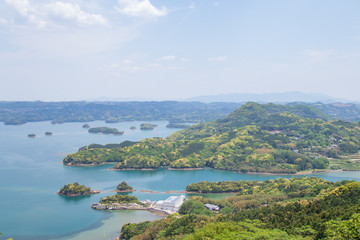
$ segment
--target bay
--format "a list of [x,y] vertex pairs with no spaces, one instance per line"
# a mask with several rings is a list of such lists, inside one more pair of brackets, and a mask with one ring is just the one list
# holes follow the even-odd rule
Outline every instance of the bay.
[[[160,219],[158,215],[144,211],[97,211],[90,208],[91,203],[97,202],[101,198],[112,194],[118,183],[125,180],[137,190],[153,191],[157,193],[137,191],[128,194],[135,195],[141,200],[160,200],[179,193],[165,193],[169,191],[183,191],[188,183],[203,181],[245,180],[262,180],[275,179],[279,177],[293,177],[289,175],[255,175],[210,169],[187,171],[173,171],[165,169],[160,169],[153,171],[110,171],[111,164],[93,167],[73,167],[65,166],[61,163],[66,154],[76,152],[80,147],[93,143],[105,144],[110,143],[119,143],[126,140],[137,141],[151,137],[166,137],[177,130],[165,128],[167,122],[163,121],[150,122],[159,126],[151,131],[142,131],[138,129],[142,122],[125,122],[110,124],[98,121],[89,123],[93,127],[104,126],[117,128],[126,133],[121,136],[90,134],[82,127],[83,123],[69,123],[54,125],[48,122],[29,123],[19,126],[7,126],[0,123],[0,231],[6,236],[21,240],[40,239],[69,239],[73,240],[112,239],[118,234],[123,224],[127,222],[135,222]],[[69,198],[60,196],[55,193],[64,185],[72,182],[77,182],[103,192],[96,195]],[[332,173],[322,173],[310,175],[333,181],[348,179],[360,181],[360,172],[334,172]],[[27,138],[28,133],[35,133],[37,138]],[[53,132],[53,136],[44,136],[45,131]],[[130,126],[136,126],[138,130],[130,130]]]

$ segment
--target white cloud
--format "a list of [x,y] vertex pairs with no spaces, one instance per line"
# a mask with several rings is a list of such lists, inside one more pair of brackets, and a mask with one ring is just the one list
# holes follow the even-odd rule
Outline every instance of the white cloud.
[[45,6],[45,8],[49,14],[50,14],[69,20],[74,20],[79,23],[82,24],[94,25],[98,24],[101,25],[105,25],[107,24],[107,20],[101,15],[97,14],[90,14],[83,11],[79,5],[70,3],[58,2],[54,2],[56,3],[49,4]]
[[36,12],[36,8],[33,7],[28,0],[5,0],[6,3],[12,7],[22,16],[26,18],[29,22],[34,24],[41,28],[47,25],[46,21],[45,21],[39,17],[37,11]]
[[326,60],[331,56],[332,52],[331,50],[307,50],[306,49],[305,54],[310,57],[311,62],[322,62]]
[[195,8],[195,2],[191,2],[189,6],[190,10],[191,9]]
[[22,54],[26,57],[37,59],[43,59],[47,58],[52,59],[65,59],[75,57],[87,57],[97,55],[101,56],[105,52],[111,51],[115,48],[132,40],[134,36],[132,29],[124,28],[113,29],[105,28],[97,28],[90,31],[87,29],[73,29],[61,31],[33,31],[33,29],[25,30],[21,33],[20,31],[15,39],[14,37],[13,44],[18,47],[14,57],[20,57],[16,54]]
[[54,25],[51,20],[52,16],[58,17],[67,20],[71,20],[76,22],[80,24],[91,25],[103,25],[107,24],[107,20],[101,15],[97,14],[93,14],[87,13],[81,9],[80,5],[76,4],[62,2],[58,1],[53,3],[47,4],[33,4],[28,0],[5,0],[7,4],[17,11],[16,12],[25,18],[31,23],[36,25],[41,28],[50,25]]
[[120,7],[116,7],[116,8],[120,13],[131,16],[142,17],[158,17],[165,16],[169,13],[166,7],[157,8],[151,4],[152,3],[148,0],[118,0]]
[[214,2],[213,5],[215,6],[219,6],[221,4],[218,2]]
[[208,61],[224,62],[227,61],[228,57],[228,56],[221,56],[217,57],[212,57],[208,58]]
[[170,55],[168,56],[164,56],[159,59],[165,61],[170,61],[175,59],[177,57]]
[[33,9],[30,4],[28,0],[5,0],[6,3],[14,8],[15,8],[16,11],[23,16],[28,16],[32,11],[33,13]]

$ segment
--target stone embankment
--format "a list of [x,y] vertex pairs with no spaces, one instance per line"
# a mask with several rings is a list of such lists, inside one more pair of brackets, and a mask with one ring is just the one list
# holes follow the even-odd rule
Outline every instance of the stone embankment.
[[156,202],[151,202],[145,201],[140,204],[134,203],[115,203],[109,204],[95,203],[91,205],[92,208],[98,210],[143,210],[159,212],[164,213],[168,215],[175,213],[175,211],[165,210],[161,210],[163,209],[156,208]]

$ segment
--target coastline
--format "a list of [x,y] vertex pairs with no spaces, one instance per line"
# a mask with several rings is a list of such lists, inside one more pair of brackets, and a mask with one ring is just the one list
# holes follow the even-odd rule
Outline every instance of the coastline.
[[165,217],[172,214],[173,212],[166,210],[158,209],[154,207],[150,206],[145,207],[141,207],[137,206],[138,207],[130,206],[117,206],[114,204],[109,205],[111,206],[106,205],[104,206],[100,204],[96,203],[97,204],[92,204],[91,208],[95,209],[96,210],[111,210],[109,211],[116,210],[131,210],[131,211],[135,210],[148,211],[154,213],[159,216],[164,218]]
[[96,163],[88,164],[76,164],[74,165],[70,163],[64,165],[66,165],[66,166],[81,167],[88,167],[105,165],[107,163],[94,164]]
[[[334,170],[323,170],[319,169],[315,170],[309,170],[293,173],[285,173],[278,172],[280,173],[266,172],[242,172],[238,170],[227,169],[215,168],[209,168],[214,170],[229,171],[236,172],[244,174],[259,175],[304,175],[322,173],[326,172],[330,173],[334,172],[351,171],[360,171],[360,170],[346,170],[342,169]],[[115,171],[154,171],[161,168],[164,168],[170,171],[190,171],[203,170],[206,168],[181,168],[162,167],[158,168],[128,168],[120,169],[110,168],[106,170]],[[66,166],[81,167],[91,167],[104,165],[111,164],[117,164],[113,162],[105,162],[103,163],[97,164],[91,163],[93,164],[82,164],[72,165],[71,163],[65,164]]]
[[153,171],[157,169],[147,168],[142,168],[140,169],[132,168],[118,169],[110,168],[106,170],[117,171],[132,171],[136,170],[141,171]]
[[[346,170],[340,169],[338,170],[318,170],[308,171],[304,171],[293,173],[279,173],[261,172],[248,172],[244,174],[261,175],[306,175],[311,174],[324,173],[341,172]],[[357,171],[356,169],[355,171]]]
[[165,192],[161,192],[149,190],[138,190],[138,191],[146,193],[159,194],[164,194],[179,193],[189,193],[186,191],[178,191],[170,190]]
[[63,194],[59,192],[55,192],[59,195],[69,197],[84,196],[96,194],[98,194],[102,192],[99,190],[94,190],[90,192],[81,193],[77,194]]
[[167,169],[171,171],[176,170],[174,171],[178,170],[182,171],[181,170],[189,171],[198,170],[202,170],[205,168],[172,168],[170,167]]

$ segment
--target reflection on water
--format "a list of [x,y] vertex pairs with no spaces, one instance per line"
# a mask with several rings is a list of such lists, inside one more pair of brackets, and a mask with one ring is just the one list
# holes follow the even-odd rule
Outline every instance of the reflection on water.
[[87,230],[82,231],[71,236],[61,238],[61,240],[97,240],[102,239],[111,240],[118,236],[120,232],[122,225],[129,222],[135,223],[145,221],[152,221],[157,220],[163,218],[158,215],[145,211],[132,211],[125,210],[121,211],[113,211],[107,220],[105,219],[99,222],[97,226],[92,226]]

